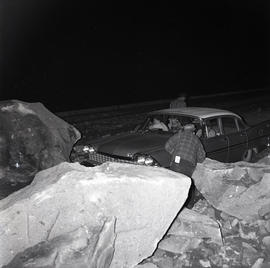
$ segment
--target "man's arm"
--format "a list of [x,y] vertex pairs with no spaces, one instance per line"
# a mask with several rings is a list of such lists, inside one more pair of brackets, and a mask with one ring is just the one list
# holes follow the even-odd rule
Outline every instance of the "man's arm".
[[165,150],[171,154],[172,154],[175,148],[179,137],[178,138],[178,134],[173,135],[171,138],[169,138],[165,145]]
[[197,161],[200,163],[204,161],[206,157],[206,155],[205,151],[201,142],[199,142],[199,147],[197,153]]

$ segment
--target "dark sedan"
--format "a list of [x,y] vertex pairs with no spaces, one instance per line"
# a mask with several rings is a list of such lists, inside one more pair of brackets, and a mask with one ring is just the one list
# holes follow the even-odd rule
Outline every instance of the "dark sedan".
[[[104,137],[94,141],[90,144],[82,146],[75,146],[74,149],[79,156],[79,161],[89,166],[93,166],[101,164],[108,161],[113,161],[165,167],[169,166],[170,155],[165,151],[164,147],[167,140],[184,125],[191,123],[196,126],[196,133],[200,138],[203,144],[208,157],[223,162],[250,161],[254,155],[266,148],[269,144],[270,130],[270,121],[263,122],[254,126],[250,126],[246,124],[243,118],[232,112],[225,110],[201,107],[184,107],[186,108],[168,109],[154,111],[148,114],[145,119],[135,130],[117,135]],[[158,125],[154,125],[154,121],[159,121]]]

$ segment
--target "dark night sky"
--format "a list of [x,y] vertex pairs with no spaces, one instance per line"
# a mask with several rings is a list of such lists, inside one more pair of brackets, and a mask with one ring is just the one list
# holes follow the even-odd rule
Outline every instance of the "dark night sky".
[[124,4],[117,1],[105,2],[100,1],[26,0],[3,0],[1,5],[3,14],[2,27],[1,59],[2,63],[1,89],[0,100],[13,98],[31,102],[40,101],[53,111],[71,110],[152,100],[173,98],[183,91],[191,95],[197,95],[243,89],[261,88],[269,85],[269,7],[266,0],[240,1],[226,0],[212,1],[188,1],[184,4],[179,4],[184,1],[162,1],[147,5],[145,1],[128,1]]

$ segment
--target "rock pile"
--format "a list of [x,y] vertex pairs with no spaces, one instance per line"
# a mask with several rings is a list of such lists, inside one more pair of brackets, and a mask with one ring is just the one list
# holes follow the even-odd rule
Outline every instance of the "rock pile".
[[31,185],[1,201],[0,222],[1,233],[0,240],[2,245],[0,258],[4,267],[90,267],[102,267],[173,268],[181,267],[246,268],[262,268],[270,267],[270,224],[269,165],[243,162],[227,164],[207,159],[204,163],[199,164],[194,174],[194,183],[204,196],[191,209],[181,208],[185,201],[190,184],[189,178],[165,169],[112,163],[93,168],[88,168],[75,164],[63,163],[50,169],[39,172]]
[[88,168],[75,163],[68,163],[71,150],[76,141],[80,138],[80,133],[73,127],[51,113],[40,103],[29,103],[13,100],[0,103],[0,186],[3,190],[4,183],[21,184],[29,184],[36,177],[30,185],[0,201],[0,268],[41,267],[86,267],[157,268],[201,267],[224,268],[263,268],[270,267],[270,163],[269,152],[264,152],[262,159],[255,163],[238,162],[234,163],[222,163],[209,159],[198,165],[193,175],[194,183],[202,196],[192,209],[181,209],[186,200],[191,180],[183,175],[164,169],[125,164],[109,163],[93,168]]
[[185,209],[180,212],[178,216],[152,256],[141,263],[138,267],[155,267],[162,268],[191,267],[198,268],[202,267],[255,268],[270,267],[270,193],[269,189],[270,183],[270,170],[269,165],[241,162],[230,164],[221,163],[207,158],[204,163],[198,165],[193,177],[196,186],[202,194],[203,198],[195,204],[191,211]]
[[[42,171],[37,174],[32,184],[14,193],[0,201],[0,266],[11,267],[93,267],[98,268],[111,267],[131,268],[152,254],[186,200],[191,182],[190,178],[163,168],[148,167],[129,164],[108,163],[92,168],[88,168],[76,163],[63,163]],[[89,264],[93,262],[93,266]]]
[[240,162],[227,164],[214,161],[216,160],[207,159],[203,164],[199,164],[193,175],[193,177],[196,187],[208,202],[217,209],[237,218],[249,221],[256,220],[259,216],[258,211],[266,206],[270,204],[270,170],[269,165],[254,163]]

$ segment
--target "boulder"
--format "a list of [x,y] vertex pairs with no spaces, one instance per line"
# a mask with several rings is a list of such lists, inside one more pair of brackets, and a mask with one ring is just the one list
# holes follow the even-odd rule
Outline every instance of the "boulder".
[[223,244],[220,226],[219,226],[218,222],[212,219],[207,215],[201,214],[193,210],[187,209],[189,208],[184,208],[179,214],[170,227],[167,233],[168,235],[183,236],[193,238],[207,239],[212,242],[218,244],[222,245]]
[[69,161],[69,156],[74,144],[81,136],[78,130],[74,127],[55,115],[45,108],[43,104],[39,103],[28,103],[17,100],[8,100],[0,102],[0,119],[1,123],[0,130],[0,178],[1,183],[10,182],[14,184],[31,182],[37,172],[41,170],[49,168],[62,162]]
[[230,215],[248,221],[256,220],[260,216],[259,212],[270,204],[270,173],[269,165],[254,163],[241,162],[231,163],[223,163],[210,159],[206,159],[203,163],[199,163],[192,177],[197,188],[202,194],[207,201],[217,209]]
[[54,267],[63,268],[74,267],[87,268],[91,267],[96,268],[109,268],[111,263],[114,252],[115,232],[114,233],[115,225],[115,219],[110,219],[112,220],[105,221],[102,227],[98,226],[90,228],[85,227],[81,227],[69,233],[57,236],[50,240],[43,241],[34,246],[27,249],[22,252],[17,254],[9,264],[1,267],[6,268]]
[[115,231],[116,237],[114,247],[114,254],[111,267],[133,267],[141,261],[152,254],[161,238],[162,238],[186,200],[191,182],[190,178],[164,168],[150,167],[121,163],[107,163],[93,168],[85,167],[77,163],[69,163],[65,162],[56,166],[39,172],[31,184],[0,201],[0,260],[0,266],[7,264],[19,253],[44,241],[50,241],[55,238],[85,227],[89,230],[99,226],[103,226],[107,219],[115,218]]
[[160,241],[158,248],[164,250],[168,251],[173,253],[182,254],[193,249],[198,247],[201,242],[205,239],[219,245],[223,245],[221,230],[218,222],[212,219],[208,215],[203,215],[195,211],[191,210],[187,208],[184,208],[173,222],[166,234],[166,237]]

